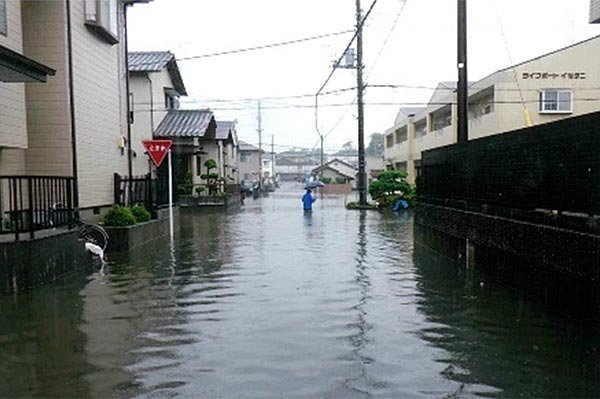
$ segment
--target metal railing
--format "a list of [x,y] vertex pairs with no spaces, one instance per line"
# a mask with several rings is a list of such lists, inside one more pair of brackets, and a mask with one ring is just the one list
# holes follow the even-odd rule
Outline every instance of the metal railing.
[[74,201],[73,197],[74,179],[70,177],[44,176],[0,176],[0,235],[14,234],[15,240],[20,240],[22,234],[28,234],[31,239],[35,238],[35,233],[42,230],[66,226],[70,228],[74,227],[75,219]]
[[[124,206],[128,205],[141,204],[155,217],[156,215],[156,210],[168,205],[168,181],[165,179],[153,179],[149,173],[143,176],[135,176],[131,178],[127,176],[122,176],[116,173],[114,175],[114,204]],[[174,201],[177,201],[177,193],[174,189]],[[131,198],[128,197],[131,192]],[[131,185],[131,191],[129,189]]]

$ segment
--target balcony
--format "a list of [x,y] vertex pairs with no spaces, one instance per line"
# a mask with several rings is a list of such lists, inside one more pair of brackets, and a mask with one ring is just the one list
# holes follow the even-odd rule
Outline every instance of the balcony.
[[25,239],[32,239],[36,237],[52,235],[53,231],[69,229],[75,226],[74,193],[74,179],[70,177],[42,176],[0,176],[0,241],[19,241]]

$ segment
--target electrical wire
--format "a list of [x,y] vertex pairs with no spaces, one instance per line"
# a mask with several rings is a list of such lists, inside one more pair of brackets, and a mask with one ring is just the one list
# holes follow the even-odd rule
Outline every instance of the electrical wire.
[[[176,61],[181,62],[227,55],[230,55],[267,49],[290,45],[300,44],[305,42],[323,39],[336,36],[352,33],[352,29],[343,31],[328,33],[297,39],[281,42],[243,48],[212,53],[175,58]],[[146,62],[135,63],[135,66],[154,65],[156,61],[150,61]]]

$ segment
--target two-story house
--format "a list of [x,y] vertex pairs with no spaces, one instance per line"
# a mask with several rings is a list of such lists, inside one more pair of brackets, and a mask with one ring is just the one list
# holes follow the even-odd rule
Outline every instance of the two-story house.
[[179,100],[181,96],[186,96],[187,92],[179,69],[174,54],[167,51],[153,51],[149,52],[128,52],[128,62],[130,82],[130,97],[132,105],[131,145],[133,152],[133,175],[142,175],[152,171],[153,167],[149,159],[144,153],[142,141],[152,139],[155,131],[169,111],[179,109]]
[[[46,1],[30,0],[0,0],[0,46],[24,57],[21,61],[30,80],[38,80],[43,75],[53,75],[43,84],[17,83],[0,83],[0,154],[0,175],[43,176],[56,178],[33,182],[31,190],[19,189],[18,196],[28,196],[33,190],[32,201],[43,194],[45,203],[24,204],[12,213],[29,208],[65,207],[67,197],[83,218],[94,220],[113,203],[113,173],[127,173],[130,158],[127,149],[128,125],[127,113],[128,107],[126,61],[126,10],[128,5],[149,0],[87,0],[83,1],[63,0]],[[3,59],[16,59],[5,49]],[[30,224],[43,217],[34,215]],[[72,179],[72,187],[65,184],[66,179]],[[42,65],[50,65],[53,70],[45,69]],[[32,69],[31,73],[26,71],[27,66]]]

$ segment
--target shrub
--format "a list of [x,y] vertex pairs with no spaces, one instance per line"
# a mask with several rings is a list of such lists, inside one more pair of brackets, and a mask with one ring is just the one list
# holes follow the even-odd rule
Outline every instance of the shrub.
[[103,220],[104,225],[109,226],[130,226],[136,224],[136,219],[130,208],[117,205],[110,209],[104,217]]
[[330,184],[332,182],[332,178],[330,177],[322,177],[321,180],[324,184]]
[[133,205],[135,206],[131,207],[131,211],[134,216],[137,223],[139,223],[146,222],[150,220],[151,216],[150,212],[147,211],[144,206],[140,205]]
[[381,173],[377,180],[371,183],[369,189],[370,195],[379,203],[381,207],[388,207],[400,198],[411,202],[414,200],[414,190],[406,180],[407,175],[404,171],[389,170]]
[[189,171],[184,175],[183,180],[180,184],[177,185],[177,191],[180,196],[189,196],[192,194],[193,184],[193,176],[191,171]]
[[346,178],[342,177],[336,177],[335,179],[335,183],[338,184],[345,184],[346,182]]
[[195,189],[195,192],[197,196],[200,196],[203,191],[205,191],[205,187],[201,186],[197,186]]

